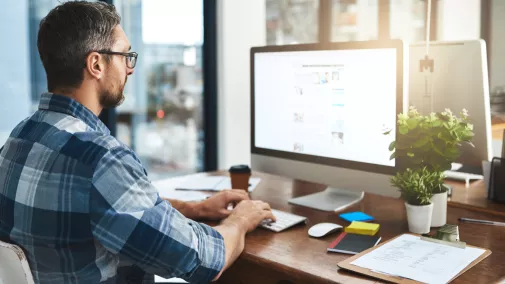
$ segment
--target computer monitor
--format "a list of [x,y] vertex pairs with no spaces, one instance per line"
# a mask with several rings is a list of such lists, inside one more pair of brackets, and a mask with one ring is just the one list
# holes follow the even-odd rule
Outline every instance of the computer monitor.
[[[251,164],[255,170],[328,185],[326,190],[316,194],[290,199],[290,203],[327,211],[340,210],[361,200],[365,191],[391,195],[395,193],[388,180],[395,171],[395,160],[390,159],[389,144],[395,139],[397,115],[404,110],[404,52],[403,43],[397,40],[340,43],[258,47],[251,48]],[[387,136],[383,134],[389,128],[394,135]]]
[[430,42],[428,59],[433,60],[433,69],[420,67],[420,61],[425,59],[426,47],[424,43],[410,44],[409,49],[409,104],[415,106],[421,113],[426,114],[443,111],[447,108],[458,114],[463,109],[467,109],[474,128],[475,135],[472,141],[475,147],[463,144],[461,157],[456,162],[481,168],[482,161],[490,161],[492,157],[492,145],[488,74],[486,48],[484,40],[470,40],[468,41],[436,42]]

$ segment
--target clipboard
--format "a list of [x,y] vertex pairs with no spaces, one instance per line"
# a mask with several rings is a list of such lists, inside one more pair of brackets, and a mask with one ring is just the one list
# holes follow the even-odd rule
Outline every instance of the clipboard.
[[[341,268],[346,270],[351,271],[364,275],[394,283],[408,284],[421,283],[417,281],[405,278],[380,273],[372,271],[369,269],[353,265],[350,263],[358,258],[394,240],[400,236],[400,235],[369,249],[340,262],[337,265]],[[491,250],[469,245],[468,245],[466,247],[472,247],[484,250],[485,252],[481,255],[474,261],[466,267],[449,281],[452,281],[486,258],[491,254]],[[407,234],[412,236],[421,237],[419,235],[411,234]]]

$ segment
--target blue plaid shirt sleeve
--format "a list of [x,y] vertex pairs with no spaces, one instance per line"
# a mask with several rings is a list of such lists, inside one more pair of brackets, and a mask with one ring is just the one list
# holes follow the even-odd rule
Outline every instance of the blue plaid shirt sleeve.
[[209,226],[189,220],[172,207],[170,203],[159,198],[158,192],[148,180],[144,169],[134,154],[128,148],[118,147],[107,152],[98,163],[93,177],[90,199],[91,228],[95,238],[108,250],[125,258],[148,272],[168,278],[173,277],[178,277],[192,283],[202,283],[209,282],[217,276],[224,266],[225,262],[225,252],[224,241],[221,235]]

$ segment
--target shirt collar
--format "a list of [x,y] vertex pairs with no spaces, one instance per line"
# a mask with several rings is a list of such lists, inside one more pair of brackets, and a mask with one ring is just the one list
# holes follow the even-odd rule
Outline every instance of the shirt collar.
[[87,125],[93,129],[94,131],[98,131],[106,135],[110,135],[110,131],[96,115],[87,108],[75,100],[71,98],[66,96],[49,93],[42,93],[39,105],[39,110],[44,110],[62,113],[70,115],[82,121]]

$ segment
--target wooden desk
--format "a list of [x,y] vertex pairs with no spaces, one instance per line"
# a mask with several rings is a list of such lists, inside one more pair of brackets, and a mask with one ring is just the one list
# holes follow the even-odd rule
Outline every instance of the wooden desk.
[[[318,239],[309,237],[306,230],[318,222],[333,222],[344,226],[349,224],[340,219],[336,213],[319,211],[288,204],[287,199],[323,190],[323,185],[294,180],[260,173],[252,174],[263,179],[251,195],[253,199],[268,201],[273,208],[309,217],[308,224],[297,226],[280,233],[276,233],[260,228],[247,235],[244,252],[233,266],[222,275],[218,283],[266,283],[378,283],[375,279],[368,278],[339,269],[337,263],[349,256],[343,254],[327,253],[326,248],[338,234],[334,234]],[[489,257],[456,279],[454,283],[495,283],[500,280],[505,280],[505,228],[501,227],[462,223],[459,227],[461,239],[472,245],[488,248],[493,252]],[[362,211],[375,217],[381,228],[379,232],[384,241],[408,231],[405,209],[403,201],[393,198],[370,194],[366,194],[364,200],[345,211]],[[458,224],[458,218],[463,217],[492,220],[505,222],[505,216],[499,216],[469,209],[450,206],[448,210],[448,223]]]

